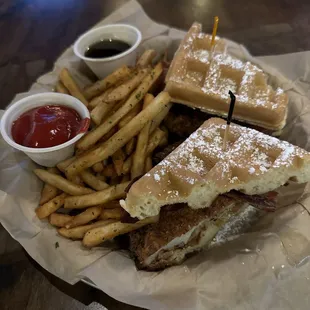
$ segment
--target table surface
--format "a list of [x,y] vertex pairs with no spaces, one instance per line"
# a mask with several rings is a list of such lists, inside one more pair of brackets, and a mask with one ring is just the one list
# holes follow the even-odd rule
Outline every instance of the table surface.
[[[0,5],[0,31],[1,35],[0,46],[0,108],[4,109],[16,93],[25,92],[39,76],[51,69],[55,60],[65,48],[72,44],[78,36],[127,1],[127,0],[15,0],[1,0]],[[220,19],[218,34],[243,44],[255,55],[282,54],[310,50],[310,31],[309,15],[310,3],[306,0],[262,0],[258,1],[236,0],[180,0],[176,1],[158,0],[139,0],[147,14],[155,21],[186,30],[195,21],[202,22],[205,31],[211,31],[214,15],[218,15]],[[44,271],[26,255],[19,244],[11,238],[0,224],[0,309],[105,309],[139,309],[118,302],[101,292],[82,283],[72,286],[67,284]]]

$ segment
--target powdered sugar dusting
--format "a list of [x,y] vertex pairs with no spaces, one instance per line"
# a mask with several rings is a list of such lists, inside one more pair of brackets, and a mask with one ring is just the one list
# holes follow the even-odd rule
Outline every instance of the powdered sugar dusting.
[[250,167],[249,170],[248,170],[250,174],[256,173],[255,172],[255,168],[254,167]]
[[[222,116],[227,114],[230,101],[228,91],[230,90],[235,93],[237,103],[239,107],[244,107],[242,116],[236,109],[234,113],[234,118],[244,120],[257,125],[261,123],[266,124],[272,129],[277,130],[281,129],[285,123],[288,102],[287,97],[281,88],[274,90],[268,84],[265,76],[262,70],[255,65],[249,62],[245,62],[232,56],[227,53],[226,45],[224,40],[217,38],[215,45],[211,49],[211,35],[203,34],[200,24],[195,23],[189,31],[179,48],[175,56],[167,76],[167,89],[175,100],[182,102],[182,99],[190,97],[187,91],[190,87],[191,92],[197,92],[197,96],[191,96],[191,101],[192,105],[212,113],[219,112]],[[194,101],[200,97],[205,96],[205,103],[201,104],[201,99]],[[215,112],[214,106],[210,103],[216,101],[218,104]],[[245,110],[250,112],[245,114]]]
[[[151,203],[150,214],[155,215],[159,213],[161,207],[168,204],[187,203],[192,208],[209,207],[217,196],[232,190],[240,191],[250,195],[260,194],[275,189],[284,184],[292,177],[300,175],[299,182],[310,181],[310,175],[304,172],[309,170],[310,153],[286,142],[254,130],[231,123],[226,150],[223,152],[223,138],[227,124],[223,119],[211,118],[177,148],[149,172],[149,175],[144,176],[132,185],[127,195],[126,202],[126,210],[135,216],[139,213],[133,210],[140,210]],[[271,175],[278,176],[271,180]]]
[[160,179],[161,179],[159,174],[155,173],[154,176],[155,181],[160,181]]
[[180,199],[187,196],[193,186],[200,183],[207,184],[214,181],[218,182],[219,191],[228,191],[234,189],[239,189],[242,184],[246,183],[254,178],[258,178],[268,172],[270,168],[281,167],[290,167],[297,156],[302,158],[307,152],[286,142],[264,134],[252,129],[231,124],[229,137],[226,152],[223,151],[223,137],[227,123],[223,120],[214,118],[207,121],[183,143],[148,173],[141,181],[146,178],[153,180],[148,183],[148,190],[154,193],[154,181],[155,181],[158,188],[158,197],[164,197],[165,200],[176,199]]

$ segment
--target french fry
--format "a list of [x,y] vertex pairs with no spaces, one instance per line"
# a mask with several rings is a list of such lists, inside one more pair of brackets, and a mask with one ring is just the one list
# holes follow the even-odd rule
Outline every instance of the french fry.
[[[39,204],[41,205],[47,202],[55,197],[61,193],[61,191],[55,187],[49,184],[45,183],[42,190]],[[47,168],[47,172],[48,171],[51,173],[60,174],[59,170],[57,168],[53,167],[54,168]]]
[[76,176],[71,176],[73,177],[69,180],[72,182],[77,185],[84,187],[84,185],[82,179],[79,175],[74,175]]
[[110,219],[120,220],[126,215],[126,211],[121,207],[117,207],[119,208],[102,209],[99,217],[101,220],[105,220]]
[[93,247],[98,245],[104,242],[104,241],[112,239],[119,235],[125,234],[131,231],[136,230],[144,226],[158,221],[158,216],[154,217],[150,217],[135,223],[125,223],[117,222],[91,229],[84,236],[83,241],[83,245],[87,247]]
[[[107,95],[108,94],[104,93],[99,96],[94,98],[89,104],[89,107],[92,111],[92,113],[99,113],[94,111],[101,111],[99,112],[102,116],[103,118],[105,111],[105,109],[109,110],[109,104],[105,102],[105,99]],[[94,116],[91,115],[92,120],[93,120]],[[102,104],[104,106],[100,107],[98,107]]]
[[138,86],[149,71],[148,69],[141,69],[136,72],[131,79],[130,79],[119,86],[117,87],[107,95],[106,102],[113,102],[121,100],[125,98]]
[[95,219],[100,216],[102,210],[100,206],[95,206],[87,209],[83,212],[73,217],[73,219],[64,226],[68,229],[71,228],[78,226],[84,225]]
[[114,200],[119,199],[125,196],[125,190],[127,186],[128,186],[130,182],[124,182],[126,183],[119,184],[115,186],[112,186],[104,190],[93,193],[88,195],[76,196],[69,197],[66,199],[64,207],[67,208],[79,209],[91,206],[100,205],[108,202]]
[[[106,121],[109,121],[109,117],[115,113],[121,107],[122,107],[126,100],[122,100],[118,102],[112,102],[108,103],[104,101],[100,102],[91,112],[91,117],[95,124],[98,126],[102,123]],[[100,140],[100,141],[107,138],[105,137],[110,135],[108,134],[116,128],[116,126],[115,125],[108,133],[103,136]]]
[[100,142],[104,142],[111,138],[118,130],[117,126],[114,127],[105,135],[100,139]]
[[53,173],[59,175],[61,174],[60,170],[56,167],[50,167],[46,169],[48,172]]
[[156,129],[152,135],[150,136],[147,148],[147,154],[151,154],[160,144],[161,140],[165,137],[166,133],[160,129],[158,128],[156,128]]
[[128,157],[124,163],[123,167],[122,174],[125,175],[129,173],[131,169],[133,159],[133,155],[129,156],[131,157]]
[[120,206],[119,200],[113,200],[115,201],[110,201],[102,205],[102,209],[110,209],[119,208]]
[[102,172],[104,168],[104,164],[103,166],[102,162],[99,162],[95,164],[92,166],[93,171],[97,173]]
[[130,76],[131,71],[127,66],[123,66],[112,73],[102,80],[100,80],[88,87],[84,90],[84,93],[87,99],[90,99],[99,95],[107,89],[115,84],[121,80],[126,78]]
[[[65,173],[65,169],[76,159],[76,156],[74,156],[61,162],[57,164],[57,168],[62,172]],[[74,175],[76,176],[72,176],[70,180],[71,182],[77,185],[82,186],[84,185],[82,180],[80,176],[78,175]]]
[[35,211],[38,217],[38,218],[42,219],[47,217],[51,214],[55,212],[64,204],[66,195],[65,193],[60,194],[62,195],[57,196],[51,200],[44,204],[38,207]]
[[41,180],[59,189],[68,194],[73,195],[83,195],[88,194],[93,192],[93,190],[83,187],[72,182],[66,179],[59,175],[54,174],[42,169],[35,169],[34,172]]
[[109,89],[102,95],[98,97],[91,101],[90,106],[94,107],[90,114],[92,119],[94,123],[98,126],[112,114],[114,114],[125,102],[125,100],[109,102],[107,102],[107,97],[112,90],[113,92],[113,89]]
[[83,152],[84,154],[85,150],[81,150],[77,149],[75,151],[75,156],[80,156]]
[[105,189],[110,186],[108,184],[104,182],[99,179],[88,170],[87,169],[83,171],[82,171],[80,175],[83,181],[92,188],[98,191]]
[[90,115],[93,122],[98,126],[102,123],[102,121],[110,111],[112,109],[116,102],[112,102],[108,103],[103,101],[99,104],[91,111]]
[[132,154],[135,148],[136,144],[136,137],[134,137],[126,144],[125,149],[125,151],[128,156]]
[[146,173],[150,171],[153,167],[152,158],[153,157],[149,156],[146,158],[145,164],[145,168],[144,173]]
[[[145,164],[147,153],[146,154],[148,144],[150,127],[151,125],[151,121],[149,121],[142,129],[140,133],[138,134],[137,139],[137,144],[136,149],[133,156],[133,160],[131,170],[131,179],[133,179],[139,176],[144,174]],[[144,100],[143,109],[144,109],[154,100],[154,96],[150,94],[146,94],[144,98]]]
[[68,176],[77,174],[81,171],[93,165],[98,162],[106,159],[120,149],[142,129],[148,121],[152,120],[165,106],[165,105],[169,104],[170,98],[169,94],[166,92],[161,92],[152,102],[147,108],[143,110],[133,119],[125,126],[122,128],[107,141],[101,144],[95,149],[83,155],[78,158],[66,169],[66,173]]
[[104,103],[106,102],[106,98],[109,93],[115,88],[113,87],[112,87],[108,89],[103,92],[103,93],[96,97],[92,99],[89,103],[89,107],[92,109],[94,109],[102,103]]
[[98,221],[92,224],[80,226],[68,229],[64,228],[62,228],[58,229],[58,233],[62,236],[66,238],[74,240],[83,239],[85,233],[91,229],[98,227],[104,226],[112,223],[116,221],[114,220],[100,220],[102,221]]
[[[128,98],[124,98],[126,99],[120,101],[115,104],[114,104],[112,109],[103,120],[106,121],[108,121],[110,117],[111,116],[115,114],[126,102]],[[115,128],[119,127],[116,124]]]
[[61,81],[58,81],[55,87],[55,91],[59,93],[68,94],[69,94],[69,91],[68,90]]
[[160,141],[159,146],[162,147],[166,146],[168,143],[168,135],[165,131],[165,135],[163,137]]
[[[125,115],[137,105],[147,92],[156,80],[161,74],[163,69],[161,63],[159,63],[144,79],[137,89],[133,92],[123,106],[118,110],[110,117],[108,122],[104,122],[99,126],[95,129],[91,131],[82,138],[76,145],[78,149],[84,150],[88,149],[92,146],[103,136],[110,131],[110,129],[114,127]],[[157,115],[158,113],[161,111],[157,111]]]
[[74,156],[72,157],[62,161],[57,164],[57,168],[62,172],[65,172],[65,169],[72,163],[76,160],[76,157]]
[[122,149],[118,149],[112,156],[112,159],[116,173],[119,177],[122,173],[122,170],[125,158],[126,158],[126,156]]
[[102,173],[97,173],[96,176],[98,179],[104,182],[106,182],[107,177],[101,174]]
[[49,221],[51,225],[58,227],[65,227],[65,225],[73,219],[73,217],[67,214],[56,213],[52,213],[49,217]]
[[142,107],[142,106],[139,102],[133,109],[122,118],[118,124],[118,127],[121,128],[125,126],[127,124],[141,111]]
[[155,97],[151,94],[149,93],[147,93],[144,98],[143,109],[145,109],[152,101],[152,99],[153,101]]
[[110,165],[105,166],[102,172],[101,172],[103,176],[108,177],[116,177],[117,175],[117,173],[116,172],[113,164],[108,164]]
[[[98,126],[103,122],[108,120],[108,118],[116,112],[116,111],[126,102],[122,100],[118,102],[112,102],[108,103],[104,101],[99,103],[91,112],[91,117],[95,124]],[[105,136],[99,140],[101,140],[111,132],[116,126],[110,130]]]
[[149,49],[145,51],[144,52],[138,60],[137,62],[137,66],[144,67],[148,66],[152,64],[152,60],[155,58],[156,54],[155,50]]
[[167,115],[172,105],[168,105],[153,119],[150,130],[150,134],[151,134],[156,130],[154,129],[158,128],[161,123]]
[[88,102],[84,96],[81,90],[74,80],[73,79],[68,69],[64,68],[63,68],[60,73],[59,77],[61,81],[68,90],[69,90],[70,94],[80,100],[86,107],[88,106]]
[[100,117],[100,124],[104,121],[105,121],[112,115],[121,107],[123,106],[126,101],[127,98],[118,102],[111,102],[109,103],[105,102],[106,95],[105,94],[103,101],[102,101],[92,110],[93,115],[97,112],[98,116],[93,116],[93,119],[95,120]]

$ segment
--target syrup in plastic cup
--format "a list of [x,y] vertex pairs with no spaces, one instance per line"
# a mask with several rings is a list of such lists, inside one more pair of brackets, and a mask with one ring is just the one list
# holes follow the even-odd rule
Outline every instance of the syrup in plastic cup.
[[[141,32],[136,27],[125,24],[111,24],[92,29],[81,36],[75,43],[73,48],[76,56],[85,61],[91,70],[96,74],[98,78],[103,78],[105,77],[123,65],[135,65],[137,54],[137,49],[141,43],[142,37]],[[101,58],[90,58],[85,56],[85,53],[90,46],[102,40],[107,40],[110,39],[119,40],[128,43],[131,47],[123,52],[114,56]]]

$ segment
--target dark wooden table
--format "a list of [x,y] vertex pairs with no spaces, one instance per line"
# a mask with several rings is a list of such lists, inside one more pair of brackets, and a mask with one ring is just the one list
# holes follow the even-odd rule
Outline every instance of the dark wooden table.
[[[83,32],[121,5],[128,1],[124,0],[0,0],[0,108],[5,108],[16,93],[26,91],[39,76],[51,69],[56,57]],[[149,16],[159,22],[186,30],[195,21],[203,23],[205,31],[211,31],[214,15],[219,15],[220,19],[218,34],[242,43],[255,55],[291,53],[310,49],[310,25],[309,20],[310,4],[308,0],[256,0],[252,1],[242,0],[139,0]],[[57,279],[43,270],[27,257],[21,246],[0,226],[0,309],[46,309],[104,309],[103,305],[109,309],[138,309],[118,302],[100,292],[81,283],[71,286]]]

